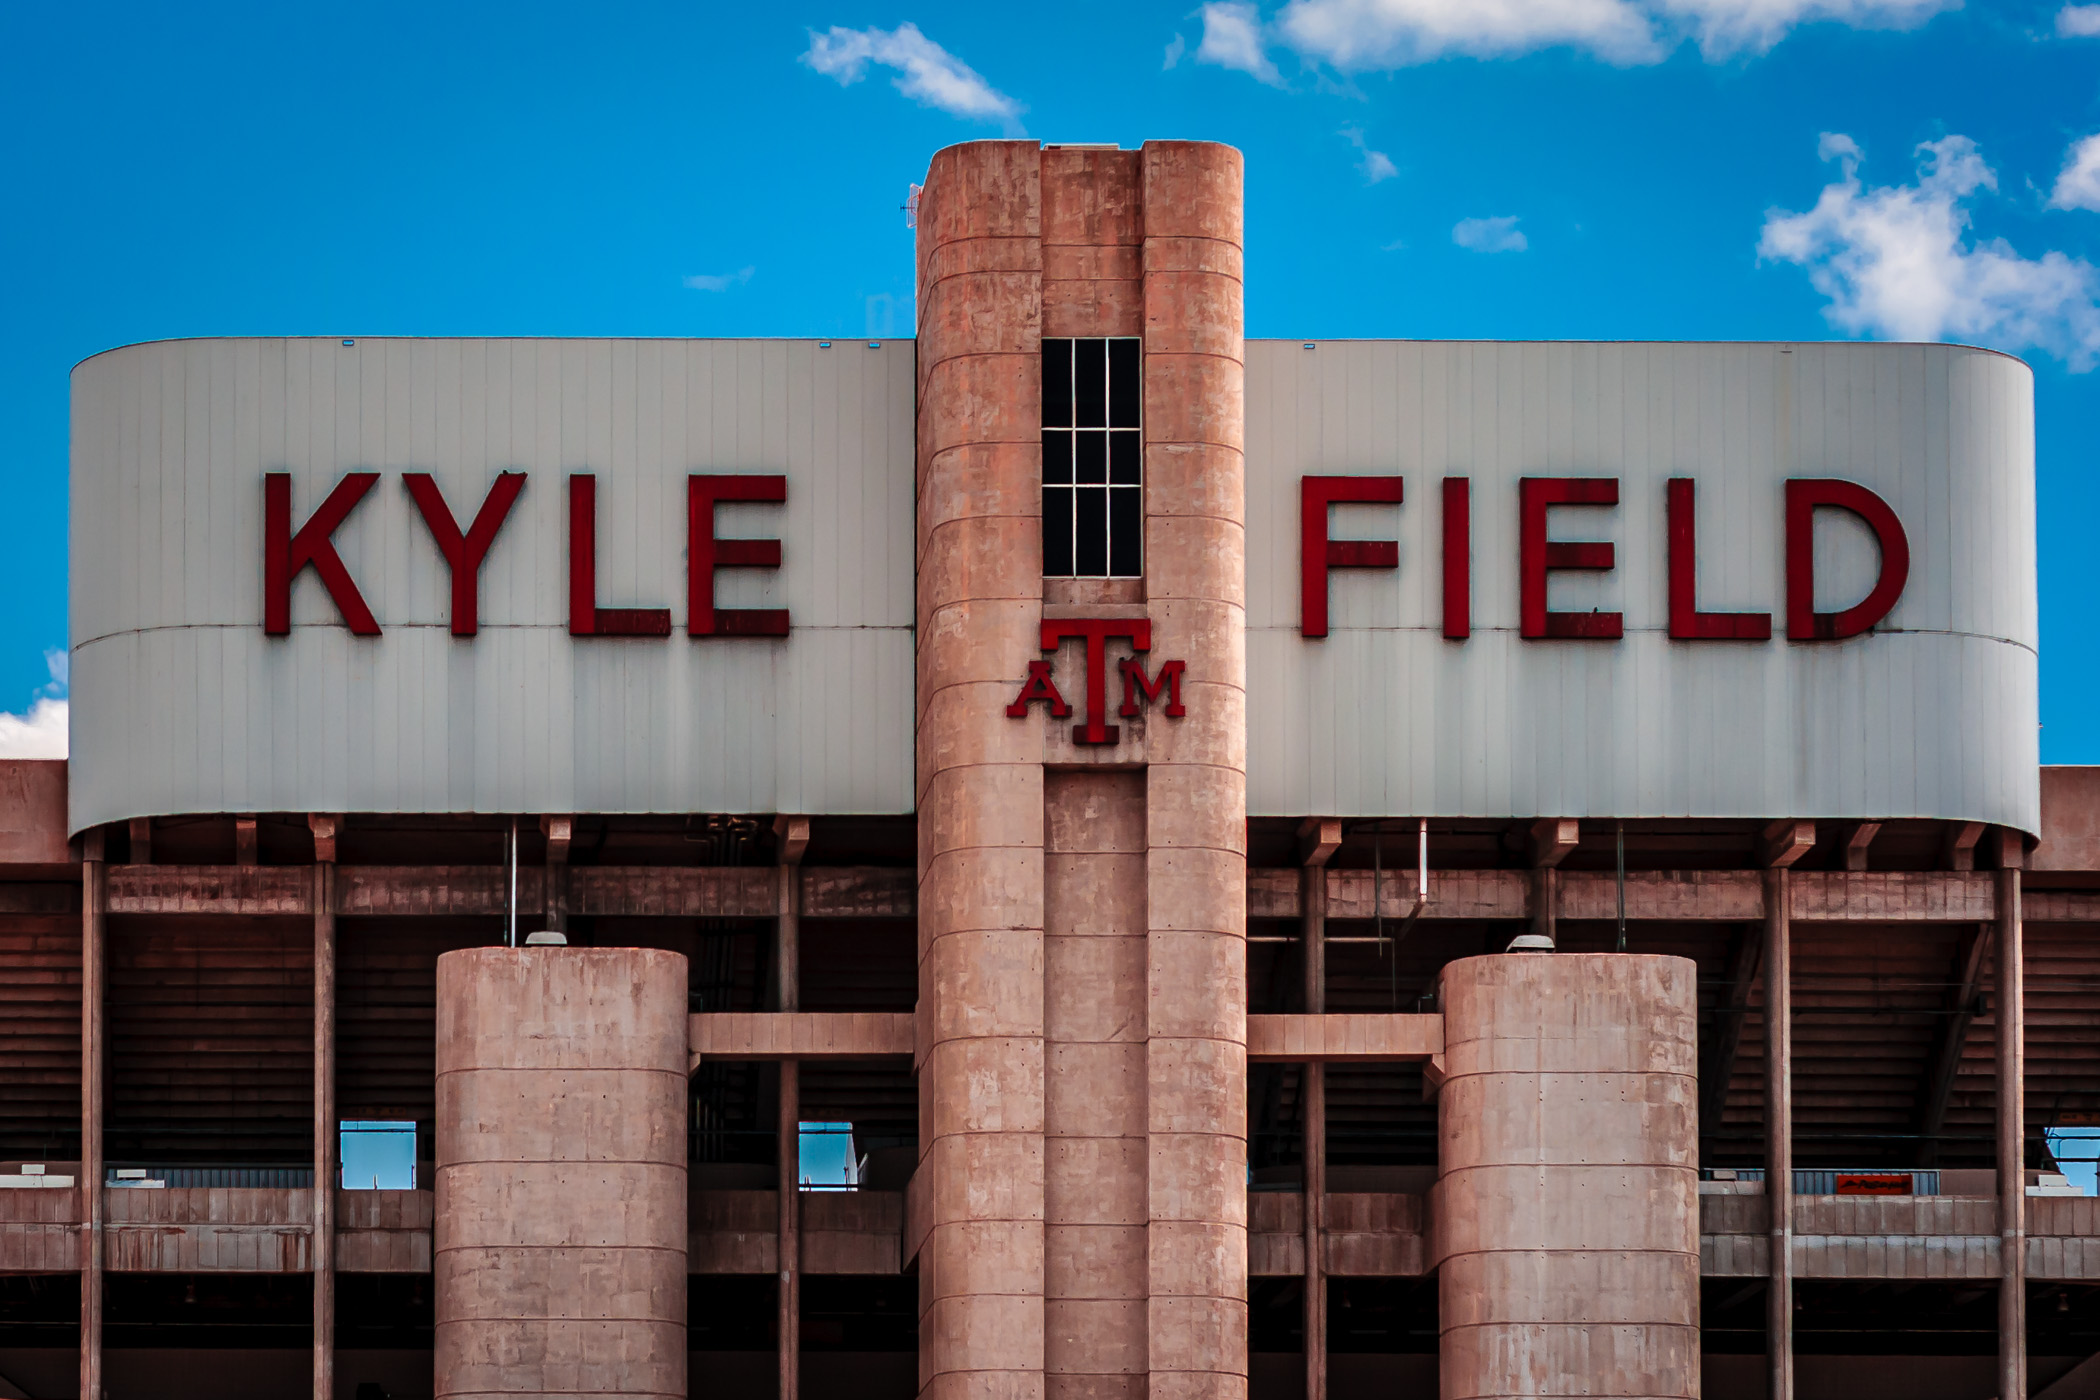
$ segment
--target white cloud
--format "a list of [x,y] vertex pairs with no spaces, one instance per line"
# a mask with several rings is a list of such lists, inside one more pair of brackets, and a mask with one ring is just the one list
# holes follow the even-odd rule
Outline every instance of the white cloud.
[[1256,5],[1238,0],[1212,0],[1200,9],[1205,30],[1196,55],[1197,61],[1248,73],[1266,84],[1282,86],[1282,77],[1267,55],[1262,22]]
[[1884,187],[1864,187],[1858,176],[1858,146],[1845,138],[1825,136],[1822,150],[1841,159],[1842,178],[1824,188],[1814,208],[1803,212],[1768,211],[1760,243],[1760,257],[1802,265],[1816,290],[1829,299],[1826,318],[1845,331],[1905,340],[1961,339],[2011,349],[2038,347],[2063,357],[2078,372],[2094,367],[2100,347],[2100,269],[2056,250],[2025,258],[2003,239],[1972,240],[1969,202],[1981,191],[1997,189],[1996,177],[1969,138],[1954,135],[1917,147],[1920,158],[1916,183]]
[[2100,4],[2065,5],[2058,13],[2056,19],[2056,32],[2062,37],[2091,37],[2100,36]]
[[68,700],[47,698],[37,699],[26,715],[0,712],[0,759],[62,759],[68,757],[69,705]]
[[1341,128],[1339,134],[1357,148],[1362,157],[1358,168],[1369,184],[1375,184],[1397,175],[1397,167],[1387,154],[1370,147],[1362,130],[1354,125]]
[[2067,151],[2065,166],[2057,178],[2049,203],[2054,208],[2100,211],[2100,134],[2084,137]]
[[1452,240],[1458,246],[1485,253],[1522,252],[1528,250],[1528,239],[1517,227],[1518,215],[1462,219],[1452,228]]
[[1770,50],[1796,27],[1817,22],[1831,22],[1858,29],[1908,29],[1918,27],[1942,11],[1959,7],[1962,0],[1650,0],[1664,22],[1689,27],[1705,57],[1716,60],[1740,53],[1762,53]]
[[1398,68],[1455,56],[1496,59],[1557,47],[1575,48],[1615,65],[1657,63],[1687,38],[1710,60],[1769,50],[1796,27],[1821,21],[1861,28],[1912,28],[1962,0],[1288,0],[1266,25],[1254,4],[1218,1],[1204,6],[1207,24],[1222,11],[1216,62],[1261,76],[1274,70],[1265,54],[1271,39],[1309,60],[1344,72]]
[[1864,154],[1857,143],[1849,134],[1825,132],[1819,135],[1818,146],[1818,158],[1825,161],[1838,160],[1844,163],[1844,169],[1848,175]]
[[1020,103],[996,90],[970,67],[925,36],[913,23],[905,22],[891,32],[875,28],[857,30],[834,26],[822,35],[810,30],[810,47],[800,60],[818,72],[834,78],[843,86],[861,81],[870,62],[897,71],[894,84],[900,92],[923,105],[966,119],[1000,121],[1010,132],[1019,133]]
[[709,292],[719,292],[747,283],[755,273],[755,267],[747,266],[734,273],[728,274],[697,274],[684,277],[681,283],[688,289]]
[[26,714],[0,712],[0,759],[62,759],[68,757],[69,737],[69,654],[63,648],[47,650],[44,655],[51,682],[38,689],[37,695]]
[[1616,63],[1652,62],[1663,56],[1645,17],[1630,0],[1289,0],[1274,23],[1283,41],[1303,55],[1345,71],[1409,66],[1448,56],[1496,57],[1561,45],[1585,49]]
[[1164,54],[1163,71],[1171,70],[1177,66],[1186,51],[1186,41],[1183,35],[1177,32],[1165,48]]

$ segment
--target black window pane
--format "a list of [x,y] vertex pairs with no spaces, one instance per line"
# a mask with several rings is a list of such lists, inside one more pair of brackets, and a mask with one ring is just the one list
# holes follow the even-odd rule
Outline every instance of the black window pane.
[[1081,487],[1075,489],[1076,507],[1076,553],[1074,573],[1080,576],[1099,576],[1107,573],[1107,489],[1103,487]]
[[1076,440],[1076,480],[1083,484],[1101,484],[1107,481],[1107,434],[1099,432],[1079,432],[1072,435]]
[[1069,484],[1072,480],[1072,433],[1068,431],[1044,431],[1043,436],[1043,484]]
[[1140,425],[1141,388],[1140,383],[1140,342],[1134,339],[1117,339],[1109,342],[1110,425],[1118,427],[1136,427]]
[[1111,555],[1109,573],[1116,576],[1133,577],[1142,574],[1142,489],[1137,487],[1123,487],[1110,490],[1110,515]]
[[1073,371],[1076,408],[1076,426],[1098,427],[1106,425],[1106,342],[1098,339],[1076,340]]
[[1071,426],[1071,371],[1072,342],[1068,339],[1045,339],[1043,343],[1043,427]]
[[1070,576],[1073,572],[1072,525],[1072,493],[1069,488],[1051,487],[1043,491],[1043,571],[1046,576]]
[[1110,440],[1110,481],[1115,484],[1136,485],[1140,483],[1141,435],[1135,431],[1119,431],[1107,435]]

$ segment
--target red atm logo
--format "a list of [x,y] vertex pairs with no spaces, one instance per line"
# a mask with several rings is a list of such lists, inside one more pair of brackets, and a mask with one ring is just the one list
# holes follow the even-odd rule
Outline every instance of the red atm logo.
[[[348,473],[303,523],[293,527],[292,479],[289,473],[267,473],[264,480],[264,631],[273,637],[290,634],[290,587],[302,569],[313,568],[353,635],[378,636],[382,631],[333,542],[333,536],[379,480],[378,472]],[[791,630],[787,610],[724,609],[715,604],[715,575],[724,568],[778,569],[783,561],[779,540],[717,537],[714,508],[725,502],[784,503],[787,479],[780,475],[692,475],[688,476],[688,566],[686,630],[690,637],[783,637]],[[450,572],[450,630],[454,636],[471,637],[478,633],[478,582],[480,570],[527,481],[525,472],[501,472],[464,532],[431,474],[405,473],[403,481]],[[579,637],[669,637],[673,623],[669,608],[605,608],[597,603],[596,477],[573,473],[569,478],[569,633]]]
[[[1796,479],[1785,482],[1784,507],[1786,637],[1797,642],[1833,641],[1863,634],[1887,616],[1901,596],[1911,566],[1907,537],[1893,509],[1869,488],[1841,479]],[[1529,477],[1519,481],[1519,634],[1528,639],[1617,640],[1623,635],[1623,616],[1616,612],[1553,612],[1547,606],[1547,578],[1552,571],[1612,571],[1617,564],[1615,544],[1603,541],[1555,541],[1548,537],[1549,511],[1562,506],[1617,506],[1620,481],[1607,477]],[[1334,504],[1400,504],[1404,495],[1400,476],[1305,476],[1301,482],[1301,634],[1309,638],[1328,635],[1328,573],[1335,568],[1398,569],[1398,541],[1330,540],[1329,509]],[[1711,612],[1700,609],[1696,596],[1697,552],[1694,481],[1678,477],[1666,483],[1669,636],[1696,641],[1766,641],[1772,636],[1772,617],[1763,612]],[[1834,613],[1815,611],[1814,526],[1819,510],[1844,510],[1863,521],[1878,541],[1881,569],[1872,590],[1858,604]],[[1471,632],[1471,498],[1469,478],[1449,476],[1442,481],[1443,636],[1463,641]]]
[[[1040,649],[1054,654],[1066,640],[1082,640],[1085,650],[1085,718],[1073,730],[1073,742],[1083,746],[1108,746],[1120,742],[1120,726],[1107,724],[1106,650],[1109,640],[1126,640],[1136,655],[1118,661],[1122,685],[1119,717],[1136,719],[1148,705],[1165,697],[1164,715],[1178,719],[1186,714],[1180,691],[1187,664],[1181,660],[1163,660],[1156,675],[1146,673],[1143,653],[1150,651],[1151,639],[1149,619],[1047,619],[1041,623]],[[1072,709],[1054,683],[1051,660],[1031,661],[1020,693],[1005,711],[1009,718],[1024,718],[1033,704],[1045,704],[1053,718],[1069,717]]]

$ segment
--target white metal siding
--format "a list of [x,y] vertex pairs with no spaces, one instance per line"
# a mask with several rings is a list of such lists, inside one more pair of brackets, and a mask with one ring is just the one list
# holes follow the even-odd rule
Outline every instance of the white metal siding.
[[[185,810],[907,812],[912,805],[912,345],[820,349],[812,342],[221,340],[134,346],[88,360],[74,374],[72,826]],[[2016,360],[1947,346],[1251,342],[1248,350],[1250,809],[1261,815],[1927,816],[2039,825],[2031,375]],[[1663,480],[1697,479],[1703,608],[1768,610],[1783,633],[1782,482],[1787,476],[1846,476],[1887,497],[1910,534],[1913,574],[1884,631],[1838,644],[1681,643],[1667,639]],[[1623,609],[1622,643],[1520,641],[1516,635],[1516,478],[1542,474],[1618,476],[1620,507],[1555,511],[1555,537],[1615,540],[1615,572],[1554,579],[1554,607]],[[792,638],[693,641],[683,634],[686,473],[784,472],[788,504],[723,508],[722,532],[781,538],[784,569],[722,575],[722,606],[791,608]],[[292,637],[262,635],[262,474],[288,470],[301,522],[347,470],[383,473],[335,540],[386,635],[353,639],[310,570],[294,585]],[[1401,570],[1332,573],[1332,636],[1298,636],[1298,478],[1351,472],[1404,474],[1405,505],[1337,508],[1335,535],[1399,539]],[[530,478],[482,571],[481,636],[451,638],[447,570],[400,480],[404,470],[432,471],[463,526],[504,469]],[[672,609],[669,641],[567,636],[567,474],[599,475],[600,602]],[[1439,478],[1472,478],[1474,636],[1442,640]],[[1865,589],[1873,551],[1832,515],[1818,532],[1822,607],[1848,604]]]
[[[1931,817],[1992,821],[2035,832],[2039,826],[2032,392],[2027,366],[1997,354],[1948,346],[1536,344],[1383,342],[1250,342],[1248,349],[1249,810],[1260,815]],[[1844,642],[1804,645],[1784,640],[1782,481],[1795,476],[1851,478],[1882,494],[1905,524],[1913,559],[1908,588],[1880,631]],[[1552,576],[1553,607],[1624,611],[1623,642],[1527,641],[1518,638],[1517,479],[1531,474],[1619,477],[1619,507],[1555,509],[1552,538],[1614,540],[1619,554],[1612,574]],[[1400,571],[1334,570],[1328,638],[1299,635],[1298,481],[1305,474],[1404,475],[1404,505],[1336,507],[1334,536],[1399,540]],[[1679,642],[1668,639],[1664,480],[1696,479],[1702,609],[1770,611],[1776,636],[1768,643]],[[1473,637],[1462,643],[1441,638],[1440,478],[1472,478]],[[1849,606],[1867,590],[1876,557],[1869,536],[1826,511],[1818,528],[1819,607]]]
[[[913,345],[717,340],[192,340],[127,347],[87,361],[74,372],[72,512],[72,827],[150,813],[212,811],[901,812],[911,810]],[[685,636],[685,475],[694,472],[786,474],[787,504],[723,506],[719,532],[781,539],[784,568],[719,574],[718,606],[790,608],[789,639],[694,639]],[[334,541],[385,633],[353,638],[311,569],[295,581],[291,637],[262,633],[262,478],[291,472],[296,526],[348,470],[382,473]],[[400,479],[407,470],[433,473],[463,531],[501,470],[526,471],[528,482],[481,570],[481,635],[449,635],[449,572]],[[597,474],[600,604],[671,608],[671,639],[571,639],[567,623],[567,474]]]

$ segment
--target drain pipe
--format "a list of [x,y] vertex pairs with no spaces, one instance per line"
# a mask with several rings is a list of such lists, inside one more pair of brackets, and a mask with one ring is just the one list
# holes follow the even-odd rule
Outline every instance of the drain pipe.
[[507,944],[514,949],[517,945],[517,869],[518,861],[517,838],[517,823],[515,817],[510,822],[508,849],[508,884],[506,904],[507,930]]
[[1417,887],[1414,900],[1393,940],[1395,947],[1403,940],[1423,913],[1429,900],[1428,849],[1427,818],[1420,819],[1418,833],[1417,872]]

